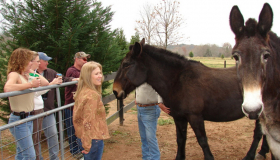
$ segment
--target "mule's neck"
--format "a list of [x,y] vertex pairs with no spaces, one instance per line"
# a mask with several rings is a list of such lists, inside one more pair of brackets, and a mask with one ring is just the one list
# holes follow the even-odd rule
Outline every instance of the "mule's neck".
[[153,87],[158,94],[164,99],[168,98],[168,92],[172,91],[172,85],[179,83],[177,80],[180,73],[183,68],[183,65],[181,68],[172,66],[173,65],[168,65],[166,62],[162,61],[159,59],[155,59],[147,55],[145,58],[145,66],[147,66],[148,67],[147,78],[146,82]]

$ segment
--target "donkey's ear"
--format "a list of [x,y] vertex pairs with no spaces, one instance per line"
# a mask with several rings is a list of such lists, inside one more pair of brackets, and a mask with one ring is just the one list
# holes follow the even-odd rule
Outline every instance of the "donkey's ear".
[[145,38],[143,38],[140,43],[142,47],[145,43]]
[[139,57],[142,51],[142,46],[137,42],[136,41],[132,49],[132,56],[135,57]]
[[230,25],[231,29],[234,33],[236,36],[237,37],[243,32],[244,28],[244,20],[243,16],[240,11],[238,7],[239,6],[233,6],[231,11],[230,14]]
[[258,30],[260,34],[264,37],[266,36],[266,35],[270,30],[272,26],[273,18],[273,12],[271,6],[267,3],[265,3],[259,16]]

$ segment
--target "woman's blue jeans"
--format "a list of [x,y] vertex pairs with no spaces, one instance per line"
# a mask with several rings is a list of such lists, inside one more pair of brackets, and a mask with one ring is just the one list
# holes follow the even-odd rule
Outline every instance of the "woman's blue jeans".
[[142,159],[145,160],[160,160],[160,153],[158,145],[157,136],[156,138],[157,125],[157,121],[160,115],[161,110],[160,109],[158,106],[159,105],[144,107],[139,107],[137,104],[138,118],[138,125],[141,138],[142,146]]
[[[32,138],[33,126],[33,121],[29,121],[29,122],[24,123],[16,126],[9,129],[16,141],[17,141],[16,146],[16,153],[15,160],[35,160],[36,158],[36,156]],[[11,123],[20,120],[20,116],[17,116],[12,113],[10,115],[9,122],[7,123]]]
[[[104,144],[103,140],[99,140],[93,139],[92,141],[92,145],[88,154],[83,154],[84,158],[84,160],[101,160],[103,154]],[[77,142],[81,151],[85,149],[82,147],[82,143],[80,138],[77,138]]]

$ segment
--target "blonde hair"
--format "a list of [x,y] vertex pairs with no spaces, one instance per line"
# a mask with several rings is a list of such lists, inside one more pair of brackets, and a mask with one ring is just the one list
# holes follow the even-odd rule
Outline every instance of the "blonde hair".
[[31,50],[23,48],[18,48],[13,51],[9,59],[7,70],[7,75],[11,72],[16,72],[20,74],[23,72],[28,65],[31,60],[32,60],[33,56],[33,52]]
[[34,51],[30,51],[34,54],[33,55],[32,61],[35,60],[36,57],[39,56],[38,52]]
[[[98,66],[100,69],[102,74],[102,67],[101,64],[98,63],[93,61],[89,61],[82,66],[79,78],[77,89],[73,97],[74,100],[78,97],[82,89],[85,87],[92,89],[96,91],[101,95],[102,91],[102,85],[98,86],[94,85],[92,82],[91,75],[93,70],[95,70]],[[102,75],[102,79],[101,84],[102,84],[104,80],[104,76]]]

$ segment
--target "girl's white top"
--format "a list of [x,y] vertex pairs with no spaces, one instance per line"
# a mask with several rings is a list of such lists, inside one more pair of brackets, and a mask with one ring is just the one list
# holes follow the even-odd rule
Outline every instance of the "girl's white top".
[[45,108],[44,107],[44,102],[41,95],[44,94],[50,90],[44,90],[42,91],[35,92],[34,99],[34,110],[37,110]]

